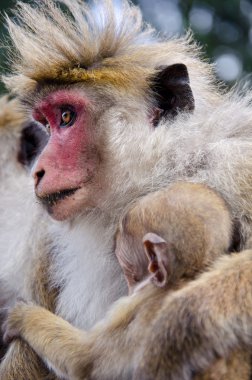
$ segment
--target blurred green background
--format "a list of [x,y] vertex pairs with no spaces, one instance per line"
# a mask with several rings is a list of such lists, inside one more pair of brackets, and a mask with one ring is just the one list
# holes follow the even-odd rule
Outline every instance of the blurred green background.
[[[203,45],[207,57],[215,64],[217,75],[228,84],[233,84],[234,82],[252,71],[252,0],[135,0],[134,3],[139,5],[143,12],[145,20],[149,22],[162,32],[169,36],[182,34],[190,27],[193,31],[197,40]],[[0,10],[2,14],[15,4],[15,0],[0,0]],[[1,71],[7,70],[4,58],[4,43],[1,44],[0,59]],[[2,42],[6,32],[2,16],[0,27],[1,40]],[[4,87],[0,87],[1,93]]]

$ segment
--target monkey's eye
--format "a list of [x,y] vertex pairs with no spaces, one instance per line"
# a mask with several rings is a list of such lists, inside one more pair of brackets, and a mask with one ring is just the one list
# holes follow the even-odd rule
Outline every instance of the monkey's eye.
[[76,114],[74,110],[67,108],[65,108],[61,110],[61,115],[60,128],[63,128],[72,126],[76,119]]
[[45,124],[45,128],[48,134],[52,133],[51,132],[51,128],[49,123],[48,122]]

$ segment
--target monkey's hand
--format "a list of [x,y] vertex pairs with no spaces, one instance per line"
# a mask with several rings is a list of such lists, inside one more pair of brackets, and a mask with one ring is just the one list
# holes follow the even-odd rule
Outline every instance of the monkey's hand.
[[165,300],[161,309],[146,334],[134,376],[134,380],[190,380],[199,372],[206,370],[216,359],[227,356],[235,349],[245,345],[251,348],[252,336],[252,250],[225,257],[218,261],[212,271],[202,274],[200,278],[190,283],[187,287],[175,292]]
[[22,336],[22,332],[24,327],[25,319],[25,314],[27,310],[27,307],[29,311],[29,307],[28,304],[23,301],[19,301],[13,308],[10,308],[7,314],[7,317],[5,321],[2,326],[3,336],[3,340],[5,344],[8,344],[14,339]]

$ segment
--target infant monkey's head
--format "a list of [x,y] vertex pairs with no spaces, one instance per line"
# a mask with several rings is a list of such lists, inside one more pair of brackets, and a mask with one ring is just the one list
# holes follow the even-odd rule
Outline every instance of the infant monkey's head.
[[192,279],[222,254],[227,251],[230,244],[232,228],[231,216],[226,204],[219,194],[204,185],[191,183],[179,182],[159,191],[150,194],[138,200],[122,219],[116,240],[116,254],[124,273],[131,293],[136,286],[144,280],[149,280],[160,287],[173,286],[179,279],[184,278]]

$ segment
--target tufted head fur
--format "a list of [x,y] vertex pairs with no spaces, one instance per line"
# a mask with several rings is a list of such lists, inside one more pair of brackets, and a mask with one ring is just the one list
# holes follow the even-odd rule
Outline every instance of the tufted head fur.
[[151,79],[157,68],[163,65],[169,65],[181,62],[187,66],[195,99],[199,104],[211,101],[215,102],[218,98],[218,93],[212,91],[213,79],[210,65],[199,59],[200,51],[189,34],[184,38],[166,40],[159,38],[151,27],[143,22],[140,10],[126,0],[121,1],[121,7],[116,7],[111,0],[95,1],[91,7],[81,1],[76,0],[70,1],[66,0],[60,1],[67,12],[63,12],[58,3],[52,0],[45,0],[32,5],[19,2],[14,12],[15,18],[6,18],[14,47],[9,47],[12,66],[12,72],[4,77],[4,81],[9,89],[20,94],[33,91],[38,85],[47,82],[74,83],[83,81],[97,85],[122,87],[134,91],[145,91]]

